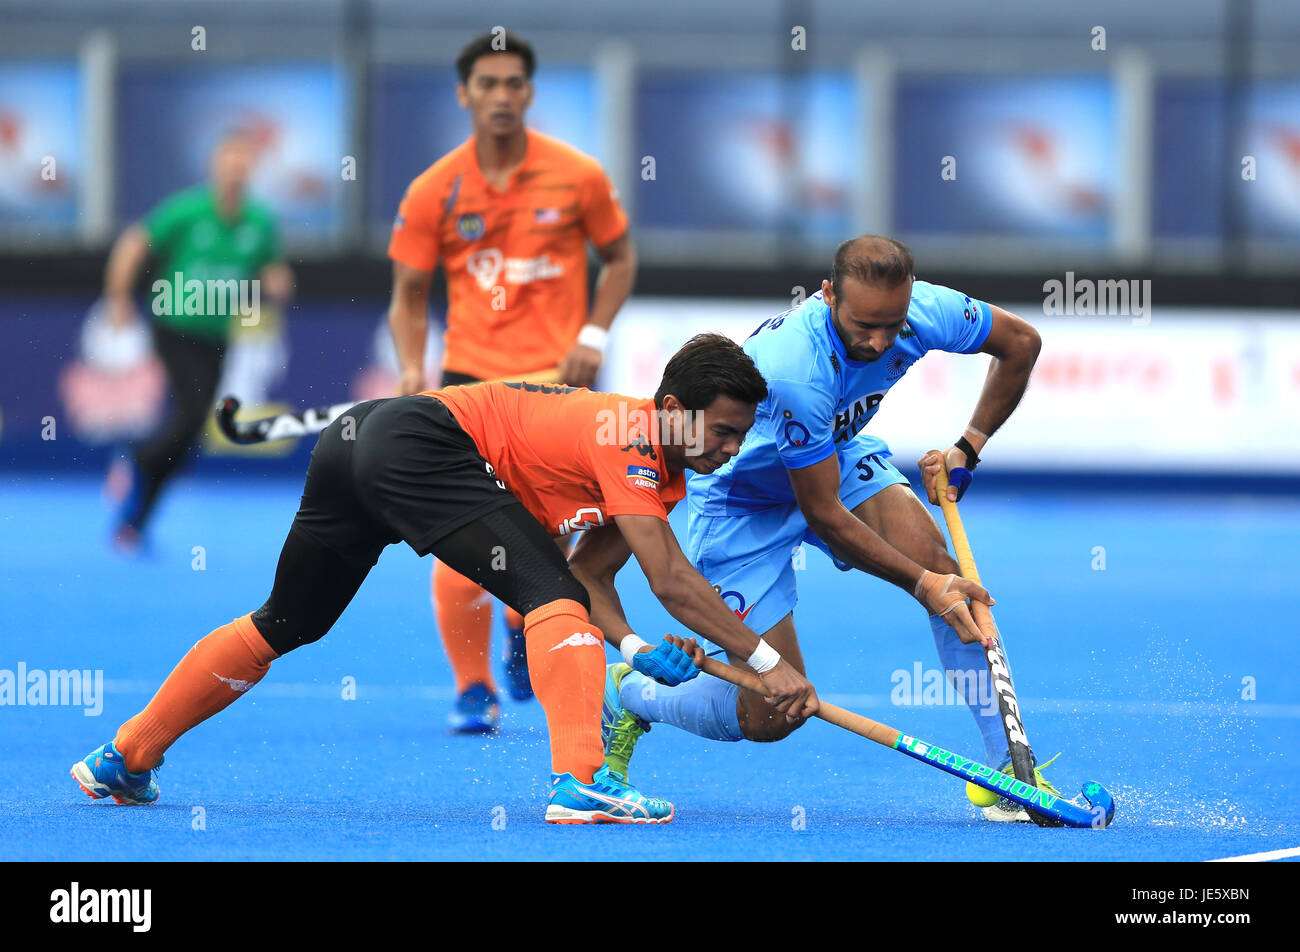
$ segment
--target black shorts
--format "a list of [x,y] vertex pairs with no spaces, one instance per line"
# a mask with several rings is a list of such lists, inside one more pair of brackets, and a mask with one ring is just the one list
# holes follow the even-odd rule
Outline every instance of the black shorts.
[[453,386],[462,386],[482,382],[480,379],[461,372],[445,370],[442,373],[440,389]]
[[355,565],[373,566],[385,546],[404,540],[419,556],[427,555],[441,538],[492,511],[518,503],[443,403],[426,396],[415,395],[364,402],[349,410],[322,431],[312,455],[301,502],[293,526]]

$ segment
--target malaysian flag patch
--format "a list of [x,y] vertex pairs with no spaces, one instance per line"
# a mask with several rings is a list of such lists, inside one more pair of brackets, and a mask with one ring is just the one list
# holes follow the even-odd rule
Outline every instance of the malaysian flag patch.
[[535,224],[554,224],[559,222],[561,217],[560,210],[556,208],[541,208],[535,210]]

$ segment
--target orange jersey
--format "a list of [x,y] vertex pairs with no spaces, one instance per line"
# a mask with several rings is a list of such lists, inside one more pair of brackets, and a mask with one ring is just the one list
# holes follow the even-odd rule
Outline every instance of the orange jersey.
[[669,509],[685,495],[685,474],[667,472],[662,446],[653,441],[655,408],[653,400],[558,386],[515,381],[477,384],[425,393],[445,404],[505,485],[554,537],[604,525],[615,515],[650,515],[666,520]]
[[624,235],[628,221],[601,166],[593,159],[552,137],[528,130],[526,155],[503,193],[488,183],[480,172],[472,138],[436,162],[409,185],[394,223],[388,251],[389,258],[420,270],[432,271],[441,259],[447,279],[448,306],[443,368],[485,380],[558,367],[587,319],[587,240],[600,247]]

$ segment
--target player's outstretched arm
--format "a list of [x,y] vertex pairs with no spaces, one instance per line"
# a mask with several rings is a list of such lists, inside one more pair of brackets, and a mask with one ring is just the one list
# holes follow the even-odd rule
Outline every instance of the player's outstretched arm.
[[694,678],[699,672],[699,666],[692,662],[699,649],[692,639],[665,640],[654,647],[635,634],[627,619],[615,586],[615,577],[633,553],[616,526],[606,526],[582,532],[569,557],[570,570],[587,591],[591,605],[591,622],[602,631],[607,642],[615,647],[635,669],[668,685],[675,685]]
[[113,245],[106,268],[104,291],[108,320],[113,327],[122,327],[135,321],[135,309],[131,299],[132,290],[136,279],[149,254],[149,238],[144,227],[137,223],[126,228]]
[[769,699],[777,709],[796,721],[814,715],[819,708],[815,690],[810,682],[740,621],[712,587],[687,560],[667,522],[652,516],[615,515],[615,523],[641,567],[654,594],[674,618],[690,629],[705,636],[735,656],[747,659],[771,692]]
[[559,368],[561,381],[571,386],[592,387],[603,360],[607,333],[618,311],[627,300],[634,282],[636,270],[635,252],[629,234],[625,234],[596,249],[602,265],[597,278],[594,297],[589,317],[576,342],[563,359]]
[[[989,438],[1007,421],[1022,399],[1041,348],[1041,336],[1031,324],[1006,310],[990,305],[993,326],[979,352],[993,356],[984,386],[969,423],[961,437],[974,452],[974,459],[955,442],[944,454],[949,471],[961,469],[972,470]],[[931,503],[937,505],[935,486],[939,468],[938,461],[928,455],[921,461],[922,481]],[[969,483],[968,475],[963,483],[957,479],[950,484],[947,495],[950,501],[958,501]]]
[[388,317],[401,373],[398,396],[418,393],[427,389],[424,377],[424,357],[428,330],[427,299],[432,277],[432,271],[424,271],[394,260],[393,269],[393,288]]
[[909,591],[930,613],[945,616],[964,642],[987,642],[988,638],[975,623],[965,602],[970,597],[992,605],[991,598],[982,586],[954,575],[941,576],[928,571],[892,546],[845,507],[839,498],[840,474],[837,456],[833,455],[808,467],[787,471],[798,502],[810,528],[827,543],[840,559]]
[[601,629],[607,642],[616,649],[620,649],[624,637],[633,633],[622,606],[615,585],[615,577],[633,553],[616,526],[608,525],[581,532],[569,556],[569,567],[575,577],[587,590],[591,604],[590,616],[592,623]]

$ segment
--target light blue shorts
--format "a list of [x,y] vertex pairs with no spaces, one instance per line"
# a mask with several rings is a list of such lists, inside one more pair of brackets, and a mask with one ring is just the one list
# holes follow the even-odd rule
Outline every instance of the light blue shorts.
[[[797,605],[796,567],[803,568],[803,542],[813,544],[831,557],[842,571],[850,567],[836,560],[825,542],[812,532],[796,502],[747,512],[705,516],[693,509],[689,494],[685,554],[746,625],[761,636],[786,616]],[[840,500],[850,510],[889,486],[908,481],[888,460],[888,451],[879,440],[851,442],[839,456],[841,471]]]

